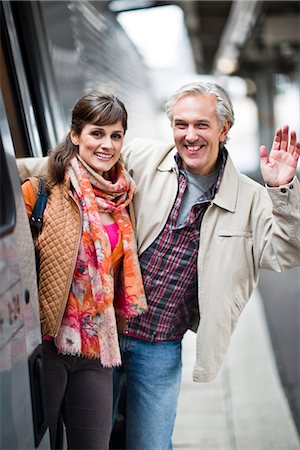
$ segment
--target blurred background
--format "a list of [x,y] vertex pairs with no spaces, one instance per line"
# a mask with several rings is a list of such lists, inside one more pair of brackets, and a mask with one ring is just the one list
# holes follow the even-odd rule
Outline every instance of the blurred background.
[[[129,113],[129,128],[126,140],[138,136],[146,136],[171,141],[171,129],[164,112],[164,104],[170,94],[185,83],[203,79],[217,82],[227,89],[233,102],[236,119],[227,147],[235,163],[240,170],[260,182],[258,150],[262,142],[270,148],[275,129],[287,123],[300,134],[300,1],[260,1],[254,0],[188,1],[117,0],[105,1],[1,1],[1,91],[17,157],[45,155],[66,134],[72,106],[76,100],[92,88],[116,94],[126,105]],[[296,269],[286,274],[261,273],[260,286],[279,373],[296,425],[300,432],[300,302],[300,272]]]
[[[128,137],[142,135],[171,139],[171,131],[164,113],[164,104],[169,95],[182,84],[202,78],[214,79],[228,90],[234,103],[236,118],[236,123],[231,133],[230,151],[238,167],[245,172],[256,172],[258,164],[258,147],[260,143],[271,145],[274,129],[286,123],[299,132],[300,120],[299,1],[173,1],[116,0],[112,1],[50,1],[32,2],[32,20],[40,20],[39,30],[31,26],[32,40],[35,32],[45,32],[43,42],[50,54],[50,62],[64,115],[65,123],[69,123],[70,110],[76,99],[91,88],[113,92],[123,100],[128,107],[130,120]],[[21,2],[25,15],[30,13],[27,2]],[[43,43],[37,35],[37,47]],[[41,55],[46,49],[41,48]]]

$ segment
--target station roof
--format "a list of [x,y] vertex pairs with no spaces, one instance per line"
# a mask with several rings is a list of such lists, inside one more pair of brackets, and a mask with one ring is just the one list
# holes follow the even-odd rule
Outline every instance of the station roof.
[[219,73],[249,76],[254,72],[264,67],[271,68],[274,72],[287,73],[294,71],[299,64],[300,46],[300,1],[291,0],[262,1],[254,0],[210,0],[206,1],[198,0],[159,1],[147,0],[112,0],[108,2],[109,8],[116,13],[138,9],[171,5],[177,5],[182,8],[198,74],[214,74]]

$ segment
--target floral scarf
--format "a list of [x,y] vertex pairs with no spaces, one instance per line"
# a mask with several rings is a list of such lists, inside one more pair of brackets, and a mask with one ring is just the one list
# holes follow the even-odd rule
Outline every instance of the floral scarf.
[[[82,217],[82,234],[70,291],[62,322],[55,343],[60,353],[84,356],[90,358],[99,358],[103,366],[112,367],[121,363],[116,322],[116,313],[123,320],[143,313],[147,308],[132,226],[126,207],[132,200],[135,184],[119,161],[108,173],[109,179],[99,175],[90,168],[77,154],[71,161],[68,171],[75,199],[81,207]],[[111,260],[111,250],[109,238],[103,226],[99,212],[109,212],[119,227],[123,249],[123,262],[119,281],[115,290]]]

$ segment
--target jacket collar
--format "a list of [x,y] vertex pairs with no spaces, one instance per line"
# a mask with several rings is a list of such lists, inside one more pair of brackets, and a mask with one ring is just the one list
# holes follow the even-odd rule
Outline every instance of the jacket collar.
[[238,192],[239,174],[232,161],[228,153],[227,160],[225,166],[223,175],[218,191],[215,196],[212,202],[218,206],[231,212],[234,212],[236,208],[237,198]]
[[[212,202],[218,206],[231,212],[235,211],[237,199],[238,190],[239,174],[232,161],[228,153],[227,160],[225,166],[224,172],[221,183],[217,192]],[[174,144],[169,146],[165,150],[165,157],[158,166],[158,170],[163,172],[166,171],[170,171],[174,169],[178,172],[178,167],[174,158],[177,153],[177,150]]]
[[165,150],[165,154],[164,158],[161,162],[157,168],[158,170],[163,172],[166,171],[170,171],[174,169],[178,169],[175,159],[175,155],[177,154],[177,150],[174,144],[168,146]]

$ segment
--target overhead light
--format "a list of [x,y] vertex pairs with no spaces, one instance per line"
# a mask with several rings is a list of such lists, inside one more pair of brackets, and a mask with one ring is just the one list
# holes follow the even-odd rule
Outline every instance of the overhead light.
[[142,9],[147,8],[153,6],[154,1],[152,0],[111,0],[109,4],[109,9],[112,11],[117,13],[127,11],[138,9]]
[[234,72],[238,69],[238,60],[239,54],[238,50],[235,45],[231,45],[233,44],[227,46],[219,56],[217,59],[216,63],[216,67],[218,71],[226,75],[232,74]]
[[224,57],[222,57],[217,60],[217,70],[222,73],[228,75],[236,71],[238,67],[237,60],[235,59]]
[[237,70],[240,50],[244,46],[261,10],[263,2],[256,0],[234,0],[231,7],[230,14],[223,32],[218,50],[216,55],[214,64],[216,69],[225,74],[229,74]]

